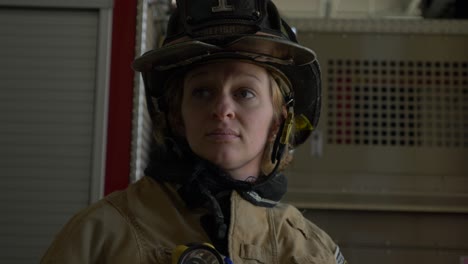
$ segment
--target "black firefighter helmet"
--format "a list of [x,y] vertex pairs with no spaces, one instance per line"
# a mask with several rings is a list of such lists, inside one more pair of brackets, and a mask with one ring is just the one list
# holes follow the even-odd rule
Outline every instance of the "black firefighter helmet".
[[135,60],[132,66],[135,70],[141,72],[144,81],[148,107],[151,116],[156,110],[153,101],[157,100],[165,94],[166,84],[174,72],[194,64],[220,59],[236,59],[247,60],[271,69],[276,69],[286,77],[286,82],[290,84],[292,91],[282,91],[286,101],[293,102],[295,132],[293,141],[290,147],[294,148],[305,141],[317,125],[320,113],[321,97],[321,82],[320,69],[314,51],[298,44],[295,35],[288,24],[281,18],[275,5],[269,0],[177,0],[177,6],[168,23],[167,34],[162,47],[146,52]]

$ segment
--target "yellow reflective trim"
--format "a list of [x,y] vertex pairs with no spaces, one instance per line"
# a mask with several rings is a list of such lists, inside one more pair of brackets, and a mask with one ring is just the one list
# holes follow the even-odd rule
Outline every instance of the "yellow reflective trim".
[[314,129],[308,118],[302,114],[300,115],[295,117],[294,119],[295,127],[297,131],[308,130],[312,130]]
[[173,250],[172,255],[172,264],[177,264],[179,263],[179,259],[183,252],[188,249],[188,246],[184,245],[179,245]]

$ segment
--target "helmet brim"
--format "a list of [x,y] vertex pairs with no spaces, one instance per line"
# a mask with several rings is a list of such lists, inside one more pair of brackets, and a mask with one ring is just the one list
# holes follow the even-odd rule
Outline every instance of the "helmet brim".
[[320,71],[315,53],[311,50],[293,42],[273,37],[261,35],[248,36],[232,36],[231,41],[226,41],[226,37],[217,39],[212,37],[206,39],[186,40],[168,45],[148,52],[136,59],[132,65],[133,69],[141,72],[144,79],[147,96],[159,98],[165,93],[165,84],[175,72],[191,65],[222,59],[250,60],[258,64],[266,65],[277,69],[287,77],[292,87],[295,99],[294,110],[296,116],[302,116],[309,122],[305,129],[296,132],[295,139],[293,145],[297,146],[303,143],[317,125],[320,113],[321,84]]
[[232,36],[232,41],[226,43],[226,41],[220,45],[216,43],[218,39],[212,36],[206,39],[189,40],[165,46],[155,50],[150,51],[137,58],[133,63],[132,68],[137,71],[142,72],[156,70],[162,71],[186,65],[203,60],[212,55],[221,52],[231,52],[250,57],[252,60],[260,62],[270,62],[283,65],[292,65],[299,66],[308,64],[312,62],[316,59],[316,55],[312,50],[292,42],[275,37],[264,35],[248,35],[246,36]]

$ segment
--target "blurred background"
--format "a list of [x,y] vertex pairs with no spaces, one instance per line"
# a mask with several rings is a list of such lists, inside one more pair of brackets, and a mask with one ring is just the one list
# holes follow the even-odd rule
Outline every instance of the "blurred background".
[[[316,52],[322,67],[323,89],[321,121],[312,138],[296,151],[294,164],[288,170],[289,190],[285,200],[299,207],[306,216],[329,233],[340,246],[349,263],[386,263],[468,264],[468,20],[467,0],[275,0],[285,18],[298,34],[299,41]],[[146,162],[151,125],[146,110],[143,87],[140,78],[130,67],[132,60],[143,52],[159,45],[165,34],[165,25],[175,3],[167,0],[0,0],[0,126],[0,263],[37,263],[57,232],[74,213],[113,191],[125,188],[130,183],[142,177]]]

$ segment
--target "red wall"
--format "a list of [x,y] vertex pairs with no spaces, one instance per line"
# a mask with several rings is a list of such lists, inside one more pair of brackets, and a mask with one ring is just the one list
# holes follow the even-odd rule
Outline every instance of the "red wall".
[[113,19],[111,61],[109,101],[108,131],[107,140],[106,167],[104,193],[106,195],[113,191],[125,188],[129,183],[130,166],[132,110],[133,87],[134,73],[130,66],[135,56],[136,23],[137,11],[137,0],[114,0]]

